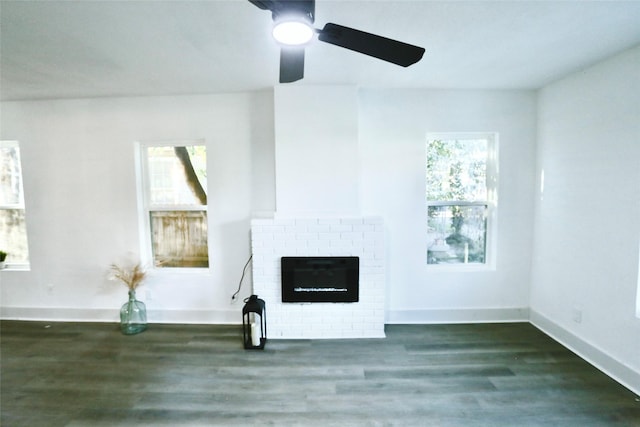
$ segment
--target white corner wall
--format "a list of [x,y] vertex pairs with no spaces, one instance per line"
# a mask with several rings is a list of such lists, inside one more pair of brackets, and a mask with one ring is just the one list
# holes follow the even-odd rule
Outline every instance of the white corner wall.
[[544,176],[536,198],[535,243],[531,293],[531,320],[632,389],[640,390],[640,320],[636,315],[636,294],[638,290],[638,273],[640,220],[640,48],[637,47],[546,87],[539,92],[538,160],[540,177]]
[[[414,90],[386,90],[362,89],[360,95],[361,200],[363,215],[381,215],[386,225],[387,287],[387,323],[398,323],[510,321],[528,321],[529,287],[535,178],[536,95],[533,91]],[[436,269],[426,264],[426,207],[425,203],[426,167],[426,134],[433,132],[497,132],[499,136],[499,179],[496,269],[487,271],[461,271]]]
[[[200,274],[152,274],[137,294],[147,304],[150,322],[238,323],[241,319],[241,303],[230,303],[244,266],[250,254],[250,220],[254,211],[273,211],[275,195],[273,165],[273,93],[263,93],[143,98],[125,98],[8,102],[2,104],[1,138],[17,140],[21,143],[31,264],[31,271],[0,271],[2,318],[117,321],[119,308],[126,299],[126,287],[106,280],[109,265],[127,256],[139,258],[138,224],[134,148],[134,141],[205,139],[208,148],[210,217],[210,269]],[[238,301],[251,292],[248,280]]]

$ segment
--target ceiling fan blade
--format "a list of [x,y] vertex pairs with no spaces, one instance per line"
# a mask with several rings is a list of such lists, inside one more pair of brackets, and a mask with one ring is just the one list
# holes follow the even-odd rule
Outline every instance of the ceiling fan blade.
[[373,34],[331,23],[327,23],[322,30],[319,31],[318,39],[324,42],[345,48],[389,62],[405,67],[407,67],[419,61],[425,52],[424,48],[412,45]]
[[249,0],[249,2],[250,2],[261,9],[266,10],[274,10],[276,2],[272,0]]
[[283,47],[281,48],[280,59],[280,83],[290,83],[302,79],[304,75],[304,47]]

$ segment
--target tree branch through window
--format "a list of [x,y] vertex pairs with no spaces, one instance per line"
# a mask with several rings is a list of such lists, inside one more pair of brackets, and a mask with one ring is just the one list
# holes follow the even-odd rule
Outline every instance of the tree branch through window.
[[186,179],[189,186],[194,195],[202,205],[207,205],[207,195],[200,182],[195,171],[186,147],[182,146],[175,146],[174,150],[177,157],[180,161],[184,169]]

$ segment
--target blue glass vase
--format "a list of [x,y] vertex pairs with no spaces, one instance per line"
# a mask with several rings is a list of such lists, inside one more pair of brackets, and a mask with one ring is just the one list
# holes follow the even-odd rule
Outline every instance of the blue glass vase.
[[131,335],[143,332],[147,327],[147,322],[146,307],[143,302],[136,300],[136,295],[134,290],[129,290],[129,301],[123,305],[120,311],[121,328],[121,332],[126,335]]

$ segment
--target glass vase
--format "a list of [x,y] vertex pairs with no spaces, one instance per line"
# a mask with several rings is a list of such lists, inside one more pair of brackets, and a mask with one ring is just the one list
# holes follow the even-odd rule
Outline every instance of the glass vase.
[[136,295],[134,290],[129,290],[129,301],[123,305],[120,311],[121,327],[121,332],[126,335],[133,335],[144,331],[147,327],[147,322],[146,307],[143,302],[136,300]]

